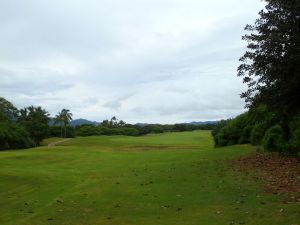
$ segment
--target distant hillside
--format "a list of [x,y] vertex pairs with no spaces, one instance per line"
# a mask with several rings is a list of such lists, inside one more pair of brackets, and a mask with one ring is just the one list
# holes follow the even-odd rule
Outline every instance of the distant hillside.
[[[179,123],[176,124],[184,124],[199,125],[203,125],[212,124],[216,124],[220,121],[192,121],[194,122]],[[134,125],[143,126],[151,125],[153,124],[143,123],[137,123]]]
[[[81,125],[86,125],[84,124],[93,125],[99,125],[100,123],[96,121],[92,121],[85,119],[83,119],[79,118],[81,119],[76,119],[71,121],[70,124],[73,127]],[[192,121],[194,122],[181,123],[183,124],[200,125],[215,124],[219,122],[217,121]],[[154,124],[142,123],[136,123],[135,125],[141,126],[141,127],[149,125],[153,125]],[[49,125],[52,126],[54,125],[54,120],[52,117],[49,122]]]
[[87,119],[74,119],[76,120],[72,120],[70,124],[70,125],[74,127],[77,126],[87,124],[92,125],[96,125],[100,124],[99,122],[86,120]]
[[[91,125],[98,125],[101,123],[94,121],[92,121],[84,119],[74,119],[76,120],[72,120],[70,123],[71,126],[73,127],[86,124]],[[51,126],[54,126],[55,125],[53,117],[52,119],[51,117],[48,124]],[[58,125],[60,124],[55,124]]]

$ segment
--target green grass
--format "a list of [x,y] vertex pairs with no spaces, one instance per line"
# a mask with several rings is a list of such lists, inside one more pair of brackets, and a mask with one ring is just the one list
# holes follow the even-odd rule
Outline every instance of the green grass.
[[7,225],[44,225],[48,224],[59,225],[92,225],[96,224],[135,225],[193,225],[210,224],[214,225],[233,224],[273,225],[278,224],[299,224],[299,204],[294,203],[288,204],[283,203],[284,197],[265,194],[262,189],[260,184],[249,178],[232,170],[229,165],[231,159],[240,155],[251,154],[256,150],[249,146],[237,146],[218,149],[214,149],[212,139],[209,132],[203,131],[170,133],[140,137],[106,136],[96,137],[76,138],[55,147],[42,147],[28,150],[0,152],[0,225]]

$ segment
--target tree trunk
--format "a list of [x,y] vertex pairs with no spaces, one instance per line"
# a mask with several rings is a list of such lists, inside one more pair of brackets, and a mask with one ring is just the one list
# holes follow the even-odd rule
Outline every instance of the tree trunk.
[[63,136],[63,127],[61,123],[61,139]]
[[65,136],[64,136],[66,139],[66,123],[65,126]]

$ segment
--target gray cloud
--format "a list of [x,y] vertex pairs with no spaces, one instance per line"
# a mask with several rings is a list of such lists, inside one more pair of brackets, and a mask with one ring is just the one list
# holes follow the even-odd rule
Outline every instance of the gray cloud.
[[77,119],[81,117],[93,120],[101,120],[115,115],[129,122],[157,122],[166,123],[225,118],[234,116],[243,111],[243,102],[238,95],[244,88],[236,74],[238,59],[245,50],[245,44],[241,40],[245,24],[254,22],[258,11],[264,6],[261,1],[217,0],[208,1],[188,0],[84,0],[53,0],[29,1],[14,0],[12,1],[0,1],[0,95],[15,103],[20,108],[31,104],[44,106],[53,115],[62,108],[69,108]]
[[125,94],[120,97],[116,98],[118,99],[111,100],[107,102],[104,104],[103,105],[104,107],[114,110],[119,110],[121,107],[124,101],[125,101],[130,98],[134,95],[136,94],[134,93],[127,93],[129,94]]

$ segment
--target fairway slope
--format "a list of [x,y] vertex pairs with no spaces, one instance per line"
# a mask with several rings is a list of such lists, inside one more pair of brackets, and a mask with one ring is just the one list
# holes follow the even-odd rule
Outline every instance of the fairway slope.
[[284,204],[284,197],[265,194],[260,183],[256,183],[253,179],[233,170],[230,166],[231,159],[239,156],[253,154],[255,150],[249,146],[235,146],[218,149],[213,149],[213,141],[209,131],[193,131],[195,132],[168,133],[138,137],[113,136],[79,137],[52,147],[42,147],[26,150],[0,152],[0,198],[2,205],[0,209],[0,225],[7,225],[47,225],[101,225],[159,225],[244,224],[263,225],[284,224],[297,224],[299,220],[299,207],[298,203]]

